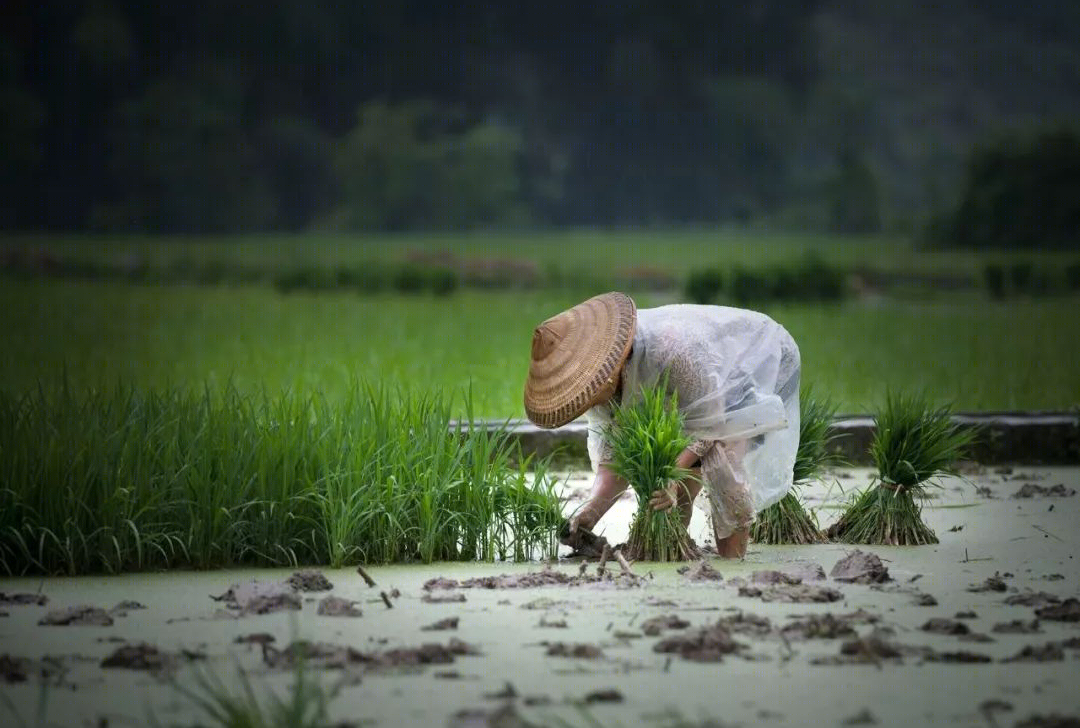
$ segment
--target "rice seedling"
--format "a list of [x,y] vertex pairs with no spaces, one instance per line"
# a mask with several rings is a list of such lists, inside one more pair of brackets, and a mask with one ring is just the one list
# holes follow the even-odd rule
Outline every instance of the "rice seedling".
[[339,402],[294,394],[248,396],[229,386],[220,392],[144,391],[126,388],[75,393],[68,386],[51,393],[41,389],[20,397],[0,392],[0,569],[7,574],[112,572],[177,567],[211,568],[244,565],[341,565],[352,562],[524,559],[544,557],[555,552],[555,532],[562,515],[545,462],[534,463],[516,453],[506,432],[477,427],[452,431],[453,400],[437,394],[411,393],[355,383]]
[[799,486],[819,476],[826,467],[839,462],[839,456],[829,448],[837,436],[830,433],[830,426],[836,411],[836,406],[827,400],[814,397],[811,391],[807,390],[800,399],[800,438],[793,473],[793,487],[781,500],[759,512],[751,529],[751,537],[755,542],[773,544],[804,544],[821,543],[827,540],[820,531],[814,517],[805,510],[798,496]]
[[638,509],[633,519],[625,552],[626,558],[634,560],[665,561],[686,560],[698,557],[698,551],[682,522],[677,508],[655,512],[648,503],[655,492],[689,476],[691,472],[676,465],[677,456],[692,442],[682,431],[682,418],[674,395],[668,396],[665,377],[655,387],[643,387],[634,402],[613,406],[613,421],[605,434],[613,452],[611,466],[616,473],[627,480],[636,493]]
[[871,455],[878,472],[876,483],[854,497],[842,516],[827,532],[832,539],[846,543],[899,545],[918,545],[938,543],[936,535],[921,519],[921,501],[925,500],[928,487],[939,485],[936,478],[952,472],[952,466],[967,450],[974,440],[974,434],[957,426],[951,419],[949,407],[932,408],[922,397],[890,394],[876,418],[876,430],[871,446]]

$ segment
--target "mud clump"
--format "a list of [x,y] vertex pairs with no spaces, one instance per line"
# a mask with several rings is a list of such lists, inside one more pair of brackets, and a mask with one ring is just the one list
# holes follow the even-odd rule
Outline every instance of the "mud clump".
[[998,573],[993,576],[989,577],[981,583],[969,586],[967,589],[968,592],[978,593],[985,592],[1003,592],[1007,591],[1008,587],[1003,578]]
[[780,585],[763,588],[755,586],[743,586],[739,588],[738,595],[746,597],[756,597],[765,602],[806,603],[825,603],[839,601],[843,596],[841,592],[833,588],[802,584],[795,585]]
[[913,604],[916,606],[928,606],[926,607],[938,606],[938,601],[934,596],[923,592],[915,592]]
[[541,597],[521,605],[521,609],[532,610],[548,610],[561,607],[569,606],[569,602],[551,599],[546,597]]
[[9,593],[0,592],[0,605],[7,606],[42,606],[46,605],[48,601],[48,597],[42,594],[20,593]]
[[926,654],[924,659],[929,662],[951,663],[964,664],[981,664],[993,662],[989,655],[962,650],[956,651],[936,652],[931,650]]
[[583,703],[588,705],[600,703],[620,703],[624,702],[624,697],[622,693],[616,689],[612,688],[608,688],[591,692],[585,695],[582,700]]
[[612,583],[618,585],[635,586],[640,585],[641,579],[630,574],[621,573],[615,574],[609,571],[599,572],[592,575],[586,574],[584,566],[576,576],[552,569],[545,569],[541,571],[521,574],[508,574],[470,578],[462,581],[440,577],[428,580],[422,587],[426,592],[464,588],[493,589],[518,589],[551,586],[582,586],[606,583]]
[[603,657],[603,652],[597,646],[586,643],[572,643],[556,642],[547,644],[547,649],[545,654],[549,656],[588,659],[598,659]]
[[1080,601],[1075,598],[1069,598],[1062,603],[1057,605],[1049,606],[1035,610],[1036,616],[1042,619],[1054,621],[1075,622],[1080,622]]
[[802,583],[802,578],[779,571],[773,570],[763,570],[759,571],[754,571],[751,575],[750,583],[769,585],[798,585]]
[[863,710],[843,720],[841,724],[845,726],[877,725],[878,721],[870,710],[864,708]]
[[699,628],[682,635],[665,638],[654,645],[653,651],[662,654],[675,654],[689,661],[702,662],[722,662],[724,656],[741,651],[745,646],[735,641],[728,630],[718,624],[710,627]]
[[524,719],[517,711],[513,703],[509,702],[493,710],[483,709],[466,709],[459,711],[452,716],[448,724],[449,728],[539,728],[539,726]]
[[856,633],[849,620],[828,613],[821,615],[812,615],[784,625],[781,629],[781,634],[790,639],[793,638],[805,640],[814,639],[832,639],[850,637],[855,637]]
[[901,661],[903,652],[900,646],[887,640],[882,636],[874,634],[864,637],[856,638],[842,643],[840,648],[839,655],[814,658],[810,660],[810,664],[819,665],[879,664],[885,661]]
[[421,627],[421,631],[438,631],[457,630],[459,625],[459,617],[452,617],[440,620],[428,625]]
[[745,635],[755,637],[764,637],[772,633],[772,624],[768,618],[740,611],[734,615],[719,619],[716,624],[733,634]]
[[462,603],[466,602],[466,596],[459,592],[440,595],[438,594],[426,593],[422,596],[421,601],[427,603]]
[[239,635],[232,641],[236,644],[255,644],[264,645],[272,643],[276,641],[275,637],[268,633],[263,632],[259,633],[253,633],[245,635]]
[[301,592],[315,592],[328,591],[333,589],[333,585],[321,571],[311,569],[297,570],[285,582],[295,590]]
[[7,654],[0,654],[0,682],[11,684],[26,682],[31,677],[47,680],[62,674],[64,670],[55,658],[47,657],[39,661]]
[[47,626],[112,626],[114,622],[113,618],[104,609],[86,605],[81,605],[62,609],[50,611],[38,621],[38,625]]
[[718,582],[723,581],[722,575],[717,571],[705,560],[701,560],[693,565],[683,566],[678,569],[677,572],[693,582]]
[[301,600],[288,582],[261,582],[253,580],[242,584],[234,584],[223,594],[210,597],[216,601],[225,602],[226,608],[239,614],[235,616],[262,615],[282,611],[293,611],[300,610],[302,606]]
[[942,635],[967,635],[971,633],[970,628],[962,622],[952,620],[945,618],[932,618],[922,625],[921,630],[930,633]]
[[176,658],[154,646],[146,643],[141,643],[121,646],[101,661],[100,666],[107,669],[113,669],[117,668],[146,671],[154,673],[164,673],[172,671],[176,665]]
[[876,554],[856,550],[837,562],[830,573],[831,577],[838,581],[863,584],[876,584],[891,581],[888,570]]
[[351,647],[322,642],[297,641],[280,650],[268,645],[263,645],[263,661],[271,669],[295,669],[301,660],[307,665],[325,669],[345,669],[351,666],[363,666],[375,668],[388,668],[434,664],[451,664],[457,656],[478,654],[474,648],[459,640],[451,639],[449,644],[429,643],[413,648],[397,648],[378,653],[365,653]]
[[791,568],[787,569],[786,573],[801,578],[804,582],[809,581],[817,581],[826,580],[827,576],[822,566],[816,563],[807,561],[792,562]]
[[1023,593],[1010,595],[1003,600],[1005,604],[1013,606],[1023,606],[1039,608],[1059,605],[1062,601],[1060,597],[1046,592],[1039,591],[1039,592],[1028,591]]
[[317,615],[336,617],[362,617],[362,611],[356,606],[357,602],[339,597],[330,595],[323,598],[319,603],[317,609]]
[[123,600],[116,604],[110,611],[110,613],[116,616],[121,617],[127,616],[127,612],[147,609],[146,605],[134,600]]
[[1066,488],[1064,484],[1060,483],[1050,487],[1041,486],[1031,483],[1027,483],[1014,493],[1011,498],[1018,499],[1026,499],[1042,497],[1070,497],[1076,495],[1076,490],[1070,488]]
[[991,631],[995,633],[1010,634],[1029,634],[1041,632],[1039,621],[1036,619],[1031,621],[1015,620],[996,624],[992,627]]
[[1040,714],[1036,714],[1016,724],[1015,728],[1080,728],[1080,717],[1055,714],[1051,714],[1044,716]]
[[665,630],[673,630],[684,629],[690,626],[690,623],[677,615],[667,615],[650,618],[641,623],[641,629],[644,634],[648,636],[658,636]]
[[1023,648],[1016,655],[1004,659],[1003,662],[1040,662],[1063,661],[1065,656],[1063,648],[1060,644],[1054,642],[1050,642],[1040,646],[1028,645]]

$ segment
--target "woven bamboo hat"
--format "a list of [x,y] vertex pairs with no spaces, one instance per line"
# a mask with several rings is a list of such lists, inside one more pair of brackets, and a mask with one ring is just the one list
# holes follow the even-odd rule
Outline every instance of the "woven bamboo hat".
[[595,404],[608,400],[617,389],[619,369],[628,355],[633,342],[636,322],[636,306],[629,296],[615,291],[596,296],[543,322],[535,329],[532,341],[530,366],[524,392],[524,406],[529,419],[540,427],[555,428],[570,422]]

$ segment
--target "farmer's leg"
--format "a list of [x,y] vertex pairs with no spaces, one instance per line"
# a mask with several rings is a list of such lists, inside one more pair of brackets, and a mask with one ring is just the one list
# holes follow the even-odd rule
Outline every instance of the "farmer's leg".
[[717,551],[720,556],[728,558],[744,558],[749,538],[749,530],[753,517],[753,501],[747,485],[743,462],[747,447],[745,440],[732,443],[725,443],[716,448],[717,456],[715,463],[717,486],[712,496],[720,501],[713,506],[713,526]]

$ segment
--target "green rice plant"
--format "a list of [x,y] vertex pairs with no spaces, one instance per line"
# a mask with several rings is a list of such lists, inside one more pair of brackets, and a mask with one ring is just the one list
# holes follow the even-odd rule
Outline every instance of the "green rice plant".
[[698,553],[683,524],[677,508],[655,512],[648,503],[655,492],[689,476],[691,472],[676,465],[677,456],[692,442],[682,431],[683,423],[675,395],[668,396],[665,376],[654,387],[642,387],[639,395],[631,402],[613,406],[613,420],[605,435],[612,450],[611,466],[614,472],[628,481],[636,494],[638,508],[631,526],[625,556],[631,560],[672,561],[696,558]]
[[521,458],[505,430],[471,426],[472,399],[466,395],[467,421],[453,430],[453,400],[438,394],[410,392],[355,383],[340,401],[285,392],[275,397],[246,395],[227,385],[221,392],[141,391],[125,387],[76,393],[66,386],[53,393],[42,388],[20,397],[0,392],[0,569],[9,574],[113,572],[163,568],[211,568],[242,565],[341,565],[352,562],[527,559],[555,554],[555,533],[562,515],[545,463]]
[[965,454],[974,440],[974,432],[961,428],[951,420],[949,407],[932,408],[922,397],[888,394],[884,407],[876,416],[874,439],[871,444],[871,455],[878,472],[875,484],[855,496],[839,520],[827,530],[830,538],[844,543],[906,545],[918,545],[938,543],[936,535],[921,519],[921,501],[925,499],[927,488],[936,485],[938,477],[953,472],[953,464]]
[[800,398],[800,438],[793,471],[793,487],[781,500],[758,513],[751,530],[751,537],[755,542],[773,544],[802,544],[821,543],[827,540],[821,532],[813,516],[805,510],[798,496],[799,486],[819,476],[824,469],[839,462],[840,458],[830,446],[838,436],[829,432],[837,406],[826,399],[814,397],[808,388]]
[[[171,684],[174,690],[200,712],[200,719],[194,725],[227,728],[327,728],[336,725],[357,725],[349,722],[333,723],[329,714],[329,703],[338,697],[345,683],[341,681],[328,689],[307,669],[302,658],[292,672],[293,682],[285,696],[280,696],[269,687],[263,688],[261,697],[246,671],[237,667],[238,689],[229,686],[223,678],[210,670],[199,668],[194,671],[193,685],[189,687],[175,681]],[[155,716],[150,716],[151,725],[160,725]]]

